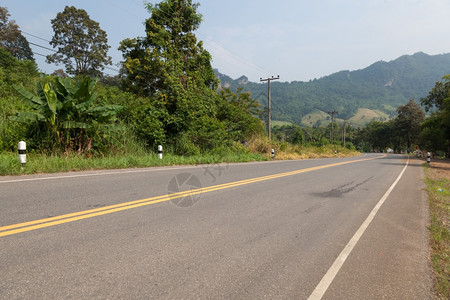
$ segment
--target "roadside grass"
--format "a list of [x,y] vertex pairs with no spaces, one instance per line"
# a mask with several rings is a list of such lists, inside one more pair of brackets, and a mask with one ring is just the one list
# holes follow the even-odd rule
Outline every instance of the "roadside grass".
[[271,150],[274,149],[275,155],[274,159],[283,160],[305,159],[318,158],[343,157],[351,157],[360,155],[361,153],[355,150],[351,150],[338,145],[332,145],[330,144],[322,146],[306,145],[295,145],[284,142],[270,141],[266,138],[257,137],[250,140],[247,146],[250,151],[254,153],[259,153],[267,157],[271,157]]
[[434,168],[424,164],[425,176],[425,180],[427,187],[428,198],[430,213],[430,224],[429,229],[430,235],[431,257],[431,262],[434,270],[435,278],[435,289],[441,299],[450,299],[450,226],[449,222],[450,218],[450,178],[447,173],[440,173]]
[[7,153],[2,153],[0,156],[0,175],[19,175],[24,174],[47,173],[107,169],[113,169],[136,168],[162,166],[184,165],[207,164],[213,164],[225,162],[242,162],[267,160],[269,159],[259,154],[248,153],[230,154],[207,154],[191,156],[181,156],[170,154],[164,154],[163,159],[159,159],[157,154],[151,153],[138,155],[134,154],[126,154],[87,158],[83,156],[75,155],[49,156],[41,154],[27,154],[27,162],[23,169],[19,162],[17,154]]
[[[88,157],[74,153],[66,155],[48,155],[31,152],[27,154],[27,163],[23,168],[20,164],[16,153],[0,153],[0,175],[16,175],[42,173],[50,173],[107,169],[116,169],[149,167],[182,165],[213,164],[229,162],[243,162],[273,160],[287,160],[317,158],[359,156],[359,152],[347,149],[339,146],[327,145],[318,147],[312,146],[293,145],[288,143],[281,143],[274,141],[270,141],[266,138],[257,138],[249,141],[246,145],[236,144],[229,148],[217,149],[210,152],[191,156],[183,156],[167,153],[163,153],[163,159],[159,159],[156,153],[148,153],[138,146],[135,151],[129,150],[119,153],[102,156]],[[275,149],[275,155],[272,159],[271,149]]]

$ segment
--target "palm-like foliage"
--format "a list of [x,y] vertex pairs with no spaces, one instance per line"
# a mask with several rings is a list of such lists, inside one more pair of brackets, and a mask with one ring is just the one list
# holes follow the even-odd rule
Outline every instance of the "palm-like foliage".
[[48,77],[45,81],[37,84],[37,95],[30,92],[19,86],[13,86],[20,95],[22,100],[32,109],[28,111],[21,111],[10,119],[30,125],[31,137],[38,141],[37,144],[50,150],[76,151],[80,153],[101,148],[101,144],[108,143],[119,144],[118,138],[122,127],[118,125],[116,115],[122,107],[117,105],[103,105],[97,101],[97,95],[93,90],[97,81],[85,76],[74,80],[69,78]]

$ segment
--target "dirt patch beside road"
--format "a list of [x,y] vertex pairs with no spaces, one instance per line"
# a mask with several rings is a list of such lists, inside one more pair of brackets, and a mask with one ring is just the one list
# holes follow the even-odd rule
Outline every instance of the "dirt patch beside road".
[[430,163],[430,167],[434,169],[434,170],[433,174],[437,177],[440,178],[444,177],[442,178],[450,179],[450,160],[448,159],[444,160],[432,160]]

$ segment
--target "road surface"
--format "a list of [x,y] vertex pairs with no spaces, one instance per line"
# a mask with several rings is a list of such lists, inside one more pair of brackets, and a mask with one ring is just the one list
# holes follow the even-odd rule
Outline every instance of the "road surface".
[[118,298],[125,299],[433,299],[427,235],[428,214],[420,162],[397,155],[370,154],[358,157],[293,161],[284,161],[64,173],[0,178],[0,299],[104,299]]

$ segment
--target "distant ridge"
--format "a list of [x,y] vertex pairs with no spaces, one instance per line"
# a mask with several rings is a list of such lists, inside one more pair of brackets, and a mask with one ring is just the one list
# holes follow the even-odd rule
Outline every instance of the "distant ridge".
[[[410,55],[404,55],[390,62],[379,61],[363,69],[352,71],[345,70],[317,79],[306,82],[297,81],[289,82],[273,82],[271,86],[272,114],[274,120],[284,121],[307,125],[302,118],[317,111],[326,112],[334,109],[339,112],[338,117],[342,119],[350,119],[355,116],[359,109],[363,108],[377,111],[391,116],[395,115],[398,106],[406,104],[411,98],[419,102],[420,98],[425,97],[435,84],[445,75],[450,74],[450,53],[437,55],[429,55],[421,52]],[[233,79],[215,70],[222,86],[229,87],[234,91],[238,87],[244,87],[244,91],[250,91],[253,98],[259,100],[264,108],[267,100],[267,88],[265,84],[250,82],[244,75],[237,79]],[[368,122],[372,119],[368,118],[363,121]],[[365,117],[360,117],[361,122]]]

